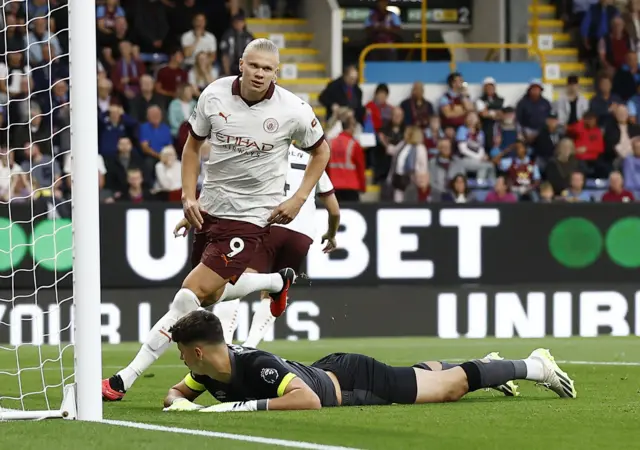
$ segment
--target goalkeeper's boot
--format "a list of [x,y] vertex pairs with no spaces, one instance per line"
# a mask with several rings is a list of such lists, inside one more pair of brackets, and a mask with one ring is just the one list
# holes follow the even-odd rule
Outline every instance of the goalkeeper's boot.
[[295,271],[290,268],[286,268],[279,271],[279,273],[283,280],[283,286],[282,290],[276,293],[270,293],[271,301],[270,308],[271,314],[275,317],[279,317],[285,310],[287,306],[287,302],[288,292],[292,284],[294,284],[297,277]]
[[[507,382],[498,386],[494,386],[490,388],[500,392],[506,396],[511,396],[516,397],[520,395],[520,393],[518,389],[518,385],[515,384],[514,381],[507,381]],[[484,359],[495,360],[503,360],[504,358],[500,356],[498,352],[492,352],[487,355]]]
[[537,383],[554,392],[562,398],[577,398],[577,392],[574,386],[574,381],[568,376],[566,372],[562,371],[548,349],[539,348],[535,350],[530,354],[529,359],[539,360],[542,364],[543,368],[544,381]]
[[103,401],[120,401],[124,397],[125,393],[123,381],[119,375],[115,375],[111,377],[102,381],[102,393]]

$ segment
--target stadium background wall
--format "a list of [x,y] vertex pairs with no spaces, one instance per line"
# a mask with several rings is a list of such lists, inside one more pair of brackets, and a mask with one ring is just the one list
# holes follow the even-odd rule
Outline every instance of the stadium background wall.
[[[315,286],[368,286],[385,284],[435,286],[485,285],[506,286],[522,284],[544,286],[590,282],[605,286],[616,286],[622,283],[636,283],[640,274],[640,220],[637,207],[631,204],[613,204],[539,205],[522,203],[511,205],[449,206],[445,205],[418,207],[378,204],[364,204],[343,208],[338,243],[343,248],[328,256],[318,251],[319,243],[309,253],[305,269]],[[102,286],[106,289],[157,288],[178,286],[190,269],[190,239],[172,237],[173,227],[182,216],[182,209],[162,204],[140,207],[120,204],[101,206],[101,228],[110,232],[102,233],[101,252]],[[69,219],[51,218],[29,207],[13,206],[11,210],[11,228],[6,208],[0,214],[0,289],[37,289],[57,283],[60,288],[71,287],[71,228]],[[326,224],[326,211],[319,209],[316,223]],[[325,231],[322,224],[316,232],[320,235]]]
[[[292,340],[337,337],[434,336],[442,338],[481,338],[489,336],[504,338],[520,337],[527,338],[613,335],[617,336],[640,335],[640,291],[636,285],[607,286],[594,285],[558,285],[551,289],[542,289],[532,285],[460,287],[432,287],[404,286],[295,288],[292,292],[293,301],[282,318],[276,321],[273,332],[266,336],[267,341],[275,338]],[[35,298],[21,291],[13,308],[0,304],[0,343],[20,344],[24,343],[55,344],[72,340],[71,331],[63,326],[70,323],[71,301],[63,301],[58,310],[55,291],[42,289]],[[150,328],[166,311],[176,288],[153,288],[149,289],[104,289],[102,299],[102,334],[104,342],[114,344],[131,341],[142,342]],[[246,339],[251,318],[250,309],[258,304],[258,295],[253,295],[241,303],[239,325],[236,337],[240,340]],[[70,297],[70,291],[64,290],[57,293],[58,300]],[[2,296],[11,294],[0,290]]]

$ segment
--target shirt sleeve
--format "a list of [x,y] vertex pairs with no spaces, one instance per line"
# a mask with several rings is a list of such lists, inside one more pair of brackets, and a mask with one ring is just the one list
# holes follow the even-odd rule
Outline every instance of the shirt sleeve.
[[206,109],[206,105],[209,100],[207,95],[203,93],[199,98],[196,106],[188,121],[191,135],[196,139],[201,141],[206,139],[209,135],[211,130],[211,124]]
[[200,393],[205,391],[206,389],[205,385],[203,384],[204,380],[202,376],[198,375],[195,375],[191,372],[184,377],[183,381],[188,388],[193,391]]
[[245,382],[247,386],[252,386],[258,396],[266,399],[279,397],[283,396],[288,384],[297,376],[287,368],[279,358],[269,354],[262,354],[255,358],[245,373]]
[[293,139],[297,141],[299,147],[306,151],[311,151],[318,147],[324,140],[324,132],[320,123],[310,105],[306,102],[302,102],[302,109],[299,116],[297,129],[294,134]]
[[328,196],[334,193],[334,187],[329,177],[326,172],[323,172],[317,184],[317,191],[320,196]]

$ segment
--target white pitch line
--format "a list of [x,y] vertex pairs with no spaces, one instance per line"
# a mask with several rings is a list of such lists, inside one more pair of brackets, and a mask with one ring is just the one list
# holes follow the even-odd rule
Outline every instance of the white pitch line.
[[303,449],[316,450],[359,450],[355,448],[317,444],[307,442],[269,438],[246,435],[234,434],[201,430],[155,425],[143,423],[113,420],[103,420],[102,423],[118,426],[154,431],[158,431],[199,436],[234,440],[261,444]]

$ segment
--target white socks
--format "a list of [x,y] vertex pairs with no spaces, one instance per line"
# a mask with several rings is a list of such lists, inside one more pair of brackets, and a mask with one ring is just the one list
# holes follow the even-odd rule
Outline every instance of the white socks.
[[[248,337],[249,338],[241,345],[256,348],[269,330],[275,319],[270,310],[271,299],[263,299],[254,314]],[[237,299],[218,303],[214,308],[214,312],[220,320],[222,325],[226,344],[231,344],[238,324],[238,311],[241,300]]]
[[526,366],[527,370],[526,380],[541,382],[545,381],[544,380],[544,370],[543,363],[537,359],[528,358],[523,360]]
[[213,312],[219,319],[222,325],[225,342],[228,344],[232,344],[233,336],[238,324],[238,311],[240,303],[240,299],[236,299],[216,303]]
[[247,340],[242,344],[244,346],[256,348],[266,334],[270,326],[274,323],[275,318],[270,311],[270,307],[271,299],[262,299],[261,303],[254,314],[252,322]]
[[117,373],[122,379],[125,391],[129,389],[140,375],[149,367],[169,348],[171,341],[169,330],[177,321],[177,320],[200,307],[200,301],[192,291],[182,288],[176,294],[168,312],[156,323],[149,333],[145,342],[139,352],[133,360],[128,366]]
[[223,293],[219,300],[220,301],[224,301],[228,299],[237,299],[242,298],[253,292],[265,290],[269,292],[279,292],[284,287],[284,283],[282,277],[279,273],[264,274],[252,273],[243,273],[234,286],[227,282]]

